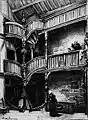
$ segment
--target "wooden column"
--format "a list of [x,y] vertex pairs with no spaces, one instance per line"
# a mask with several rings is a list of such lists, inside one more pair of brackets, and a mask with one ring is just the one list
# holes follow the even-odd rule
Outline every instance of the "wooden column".
[[5,93],[5,78],[3,74],[4,72],[4,61],[6,58],[6,47],[4,33],[4,25],[3,27],[4,18],[0,12],[0,107],[1,105],[3,109],[5,106],[5,97],[4,99]]
[[21,53],[23,54],[23,60],[22,67],[23,71],[22,69],[23,75],[23,88],[22,95],[21,95],[23,99],[23,107],[22,107],[25,111],[27,108],[26,103],[27,95],[25,90],[26,84],[26,68],[25,57],[27,56],[25,56],[27,52],[26,47],[26,38],[25,31],[26,33],[25,23],[26,19],[25,21],[25,14],[23,10],[23,17],[22,22],[24,27],[22,39],[22,49]]
[[30,47],[31,53],[31,58],[32,60],[34,56],[33,55],[33,49],[34,48]]
[[[46,102],[45,110],[48,111],[49,111],[49,107],[47,106],[49,106],[48,101],[48,96],[49,98],[48,91],[48,72],[46,72],[45,75],[45,104]],[[48,33],[46,31],[45,33],[45,65],[47,70],[48,68],[48,53],[47,50],[48,52],[47,45]]]
[[[45,64],[47,70],[47,39],[48,35],[46,31],[45,34]],[[47,86],[48,88],[47,81],[47,71],[45,74],[45,103],[47,103],[47,96],[48,98],[47,93]]]

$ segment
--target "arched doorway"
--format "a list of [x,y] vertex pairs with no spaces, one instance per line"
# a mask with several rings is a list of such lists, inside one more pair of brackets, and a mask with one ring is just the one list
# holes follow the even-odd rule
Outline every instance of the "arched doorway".
[[35,73],[37,74],[33,74],[30,81],[29,82],[26,88],[26,92],[31,103],[33,107],[35,107],[39,106],[44,103],[44,98],[45,100],[44,93],[44,89],[45,79],[45,75],[41,73]]
[[9,106],[10,109],[17,109],[18,107],[18,102],[21,96],[22,90],[22,79],[19,78],[15,76],[15,77],[12,76],[8,77],[10,76],[5,76],[5,99],[7,106]]

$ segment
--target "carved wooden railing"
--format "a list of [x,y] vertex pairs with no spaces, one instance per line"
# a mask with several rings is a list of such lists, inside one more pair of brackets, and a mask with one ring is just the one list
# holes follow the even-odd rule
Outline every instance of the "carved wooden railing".
[[76,21],[77,19],[77,21],[81,19],[84,19],[85,21],[86,11],[86,5],[85,4],[81,4],[78,8],[76,5],[76,8],[74,8],[63,13],[62,11],[62,14],[60,14],[57,16],[51,18],[45,22],[44,30],[45,29],[51,28],[58,25],[60,26],[58,27],[65,26],[63,24],[69,23],[68,24],[72,23],[72,21]]
[[38,70],[38,71],[42,69],[43,68],[45,68],[45,61],[44,57],[40,56],[42,57],[37,57],[33,59],[26,64],[27,68],[26,72],[27,70],[26,74],[27,72],[27,75],[31,75],[32,74]]
[[21,77],[21,66],[18,62],[10,60],[4,60],[4,72],[10,74],[17,75]]
[[[48,71],[50,70],[52,71],[62,69],[62,70],[65,69],[73,68],[77,68],[81,66],[84,66],[85,64],[85,62],[84,57],[81,57],[82,54],[81,51],[71,51],[73,52],[63,53],[65,54],[60,54],[48,56]],[[38,57],[36,58],[35,58],[27,63],[27,76],[29,76],[34,73],[41,70],[47,70],[43,68],[45,68],[45,61],[44,57]]]
[[81,51],[73,51],[71,52],[70,52],[62,54],[49,56],[48,61],[48,69],[59,68],[68,68],[71,67],[69,68],[74,67],[78,67],[84,65],[85,63],[84,56],[82,59],[81,56],[82,55]]
[[15,22],[6,22],[5,25],[5,29],[6,37],[13,37],[20,38],[21,39],[23,35],[23,26]]
[[32,33],[36,30],[42,30],[44,26],[44,23],[40,21],[32,21],[34,22],[30,22],[27,26],[26,29],[28,30],[26,31],[27,39],[28,39],[31,34]]

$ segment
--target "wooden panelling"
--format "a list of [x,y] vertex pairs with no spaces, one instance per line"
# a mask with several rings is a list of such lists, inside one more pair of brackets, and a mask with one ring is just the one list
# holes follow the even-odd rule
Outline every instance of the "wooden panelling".
[[14,61],[8,60],[4,60],[4,72],[7,73],[18,74],[16,75],[21,76],[21,65],[18,63]]
[[[23,34],[23,29],[22,25],[19,24],[14,22],[8,22],[7,21],[5,30],[6,36],[7,37],[12,37],[10,36],[17,37],[22,38]],[[15,35],[16,35],[17,36],[15,36]]]

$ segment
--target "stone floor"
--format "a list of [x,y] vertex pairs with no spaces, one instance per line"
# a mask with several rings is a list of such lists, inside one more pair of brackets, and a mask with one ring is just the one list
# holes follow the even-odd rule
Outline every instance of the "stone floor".
[[58,117],[51,117],[49,116],[49,112],[46,112],[43,110],[39,111],[35,111],[28,113],[30,112],[26,111],[23,113],[16,111],[10,111],[10,112],[3,115],[0,115],[0,120],[88,120],[88,116],[83,113],[75,113],[71,115],[72,114],[62,114],[60,113]]

